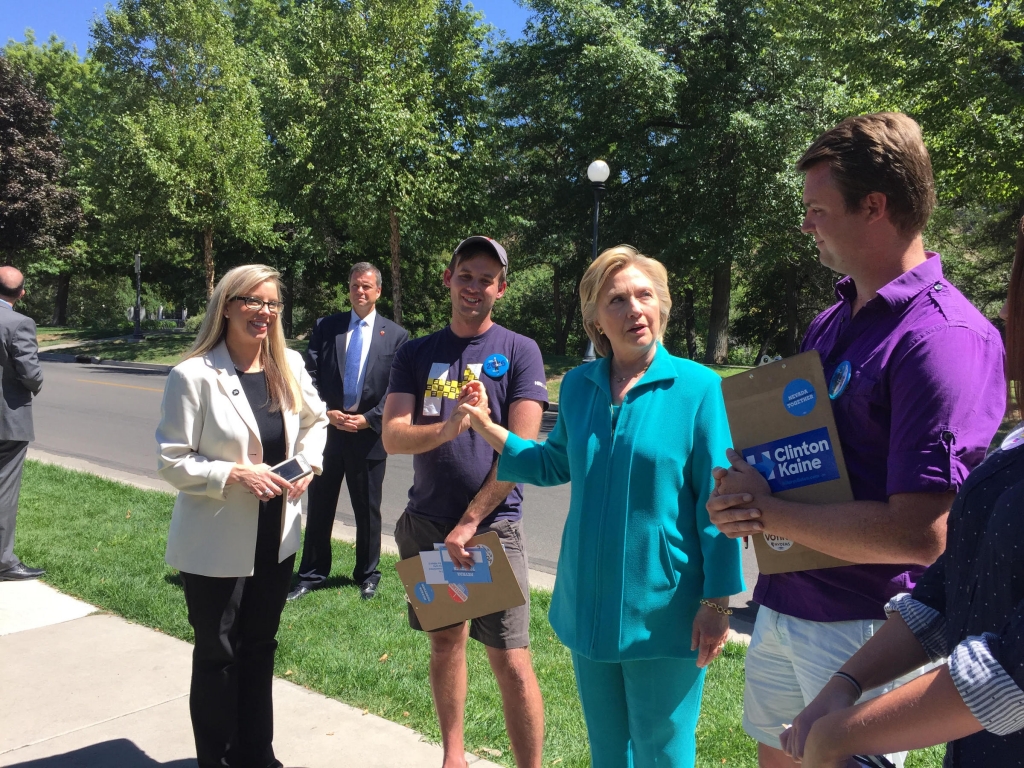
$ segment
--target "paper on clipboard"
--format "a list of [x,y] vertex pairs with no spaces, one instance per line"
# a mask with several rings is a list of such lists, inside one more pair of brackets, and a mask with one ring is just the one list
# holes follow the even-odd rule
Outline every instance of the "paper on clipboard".
[[[428,583],[424,569],[422,555],[426,554],[432,568],[434,552],[443,557],[440,550],[435,550],[405,559],[395,565],[403,584],[408,601],[415,612],[421,626],[428,631],[444,627],[525,604],[526,599],[496,532],[491,531],[472,538],[466,549],[479,552],[488,569],[490,580],[474,582],[459,578],[454,582]],[[470,569],[456,569],[456,573],[466,574]],[[443,572],[444,562],[442,558],[441,563]]]
[[[735,448],[767,479],[774,495],[787,500],[811,503],[842,503],[854,499],[843,457],[819,354],[813,350],[723,379],[723,394]],[[851,564],[776,535],[752,535],[760,573],[770,574],[842,566]]]

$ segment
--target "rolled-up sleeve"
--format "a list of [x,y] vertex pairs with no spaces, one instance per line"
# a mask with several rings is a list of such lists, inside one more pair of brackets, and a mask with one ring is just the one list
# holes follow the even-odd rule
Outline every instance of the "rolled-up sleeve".
[[[1024,728],[1024,691],[1017,680],[1004,666],[999,657],[1004,649],[1005,638],[989,633],[978,636],[970,636],[954,648],[949,660],[950,675],[966,705],[986,730],[1002,737]],[[1019,661],[1021,649],[1015,648],[1011,653],[1015,662]]]
[[948,656],[948,647],[946,638],[947,622],[944,616],[934,609],[916,600],[908,593],[901,593],[889,600],[885,607],[886,616],[898,613],[919,642],[932,662],[938,661]]
[[176,368],[168,376],[161,407],[161,419],[156,432],[158,448],[158,474],[176,489],[185,493],[223,499],[228,478],[234,466],[233,462],[208,459],[197,452],[204,421],[204,406],[195,382]]
[[893,359],[890,374],[891,408],[890,448],[887,469],[887,494],[958,491],[971,468],[981,463],[991,439],[999,427],[1005,408],[1002,343],[994,329],[987,335],[968,327],[952,323],[925,331],[909,343],[906,352]]

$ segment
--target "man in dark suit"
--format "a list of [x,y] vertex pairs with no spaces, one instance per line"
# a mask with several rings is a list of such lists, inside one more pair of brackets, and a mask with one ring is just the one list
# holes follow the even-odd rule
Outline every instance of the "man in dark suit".
[[409,338],[406,330],[376,313],[375,305],[381,294],[381,272],[371,264],[362,261],[351,268],[349,285],[352,310],[318,319],[311,336],[307,354],[307,367],[327,408],[331,426],[324,454],[323,473],[314,479],[309,488],[305,539],[299,571],[299,584],[287,597],[292,601],[324,586],[331,569],[331,535],[342,479],[346,478],[356,522],[356,560],[353,576],[363,599],[374,598],[380,578],[381,515],[380,508],[387,455],[381,441],[381,420],[394,352]]
[[33,440],[32,397],[40,391],[44,377],[39,363],[35,322],[30,318],[13,310],[13,304],[25,295],[23,274],[13,267],[4,266],[0,268],[0,367],[2,374],[0,405],[0,581],[9,581],[35,579],[44,574],[44,570],[25,566],[14,553],[14,538],[23,466],[29,442]]

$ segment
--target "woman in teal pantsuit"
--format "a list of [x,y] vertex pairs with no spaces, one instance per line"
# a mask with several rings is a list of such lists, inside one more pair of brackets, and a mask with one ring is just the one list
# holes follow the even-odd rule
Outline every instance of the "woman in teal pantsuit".
[[666,269],[658,262],[622,246],[603,252],[586,272],[580,287],[584,326],[601,358],[570,371],[563,379],[557,423],[545,443],[523,440],[490,421],[484,389],[475,382],[465,386],[460,400],[474,427],[501,455],[498,479],[547,486],[571,482],[570,508],[564,531],[550,615],[551,624],[572,655],[595,768],[650,767],[692,768],[695,760],[694,737],[706,665],[720,653],[728,631],[728,596],[744,591],[738,541],[723,537],[709,521],[704,505],[713,488],[712,469],[732,446],[718,375],[699,364],[670,355],[660,343],[671,306]]

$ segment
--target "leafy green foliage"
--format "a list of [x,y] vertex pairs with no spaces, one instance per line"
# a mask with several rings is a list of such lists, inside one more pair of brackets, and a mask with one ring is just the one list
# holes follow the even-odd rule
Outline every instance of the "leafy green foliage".
[[59,138],[52,128],[53,113],[50,105],[37,89],[30,75],[5,55],[0,55],[0,252],[8,259],[47,250],[56,250],[70,243],[82,221],[77,193],[65,183],[66,162]]

